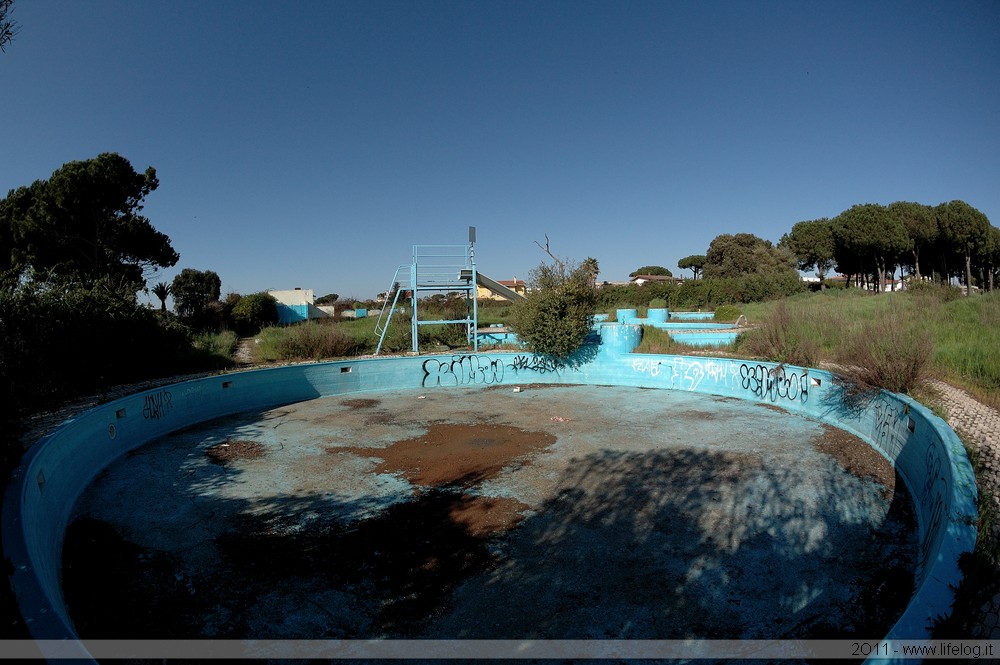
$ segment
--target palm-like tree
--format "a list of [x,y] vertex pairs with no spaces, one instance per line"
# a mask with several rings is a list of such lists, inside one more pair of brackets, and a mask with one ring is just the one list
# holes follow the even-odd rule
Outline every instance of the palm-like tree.
[[590,274],[591,284],[596,286],[597,276],[599,273],[599,265],[597,260],[593,257],[589,257],[582,262],[581,266],[586,273]]
[[170,294],[172,289],[169,283],[159,282],[152,287],[151,291],[161,302],[161,311],[166,311],[166,299]]

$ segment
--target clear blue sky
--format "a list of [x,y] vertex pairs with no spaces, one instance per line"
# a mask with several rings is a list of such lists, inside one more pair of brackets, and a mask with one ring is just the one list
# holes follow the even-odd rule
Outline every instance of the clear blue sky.
[[157,277],[168,282],[184,266],[220,273],[224,293],[299,287],[366,299],[388,286],[396,265],[408,263],[412,244],[465,243],[470,224],[478,229],[477,266],[496,280],[524,276],[547,257],[535,245],[547,232],[556,255],[575,260],[598,258],[602,279],[616,281],[643,264],[665,265],[679,275],[678,259],[703,252],[718,233],[750,232],[775,242],[798,221],[834,215],[856,203],[910,200],[930,204],[962,198],[1000,226],[1000,2],[975,2],[531,1],[292,2],[153,0],[16,0],[14,14],[22,29],[0,60],[0,193],[48,176],[63,163],[118,151],[139,171],[153,165],[162,184],[147,200],[145,212],[181,255],[180,264]]

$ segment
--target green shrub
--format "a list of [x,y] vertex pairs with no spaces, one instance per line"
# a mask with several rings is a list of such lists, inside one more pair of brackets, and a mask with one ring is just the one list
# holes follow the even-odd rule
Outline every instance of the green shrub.
[[552,266],[543,264],[531,273],[535,287],[526,299],[517,303],[512,309],[509,325],[530,352],[558,359],[565,359],[581,348],[592,328],[593,319],[592,314],[597,301],[596,289],[593,285],[590,273],[580,267],[567,267],[563,264]]
[[258,292],[241,297],[233,306],[231,314],[238,332],[242,335],[249,335],[253,334],[265,326],[277,324],[279,319],[276,299],[266,292]]
[[957,299],[963,295],[962,290],[957,287],[926,280],[922,280],[918,281],[914,279],[907,283],[906,290],[909,294],[919,296],[926,296],[942,302],[948,302]]
[[648,307],[651,309],[660,309],[667,308],[667,300],[660,298],[655,298],[649,302]]
[[231,366],[235,362],[234,357],[239,341],[238,337],[234,331],[223,331],[216,333],[202,333],[195,336],[193,344],[196,354],[201,356],[206,366],[211,365],[219,368]]
[[732,305],[722,305],[715,310],[714,315],[714,321],[719,322],[734,322],[741,316],[742,312],[739,308]]

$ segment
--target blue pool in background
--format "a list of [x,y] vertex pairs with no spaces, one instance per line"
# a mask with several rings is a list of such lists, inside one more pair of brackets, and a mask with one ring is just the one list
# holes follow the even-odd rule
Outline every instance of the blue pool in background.
[[732,331],[694,331],[692,332],[671,332],[670,335],[673,340],[679,343],[691,346],[705,346],[728,345],[735,341],[739,333]]
[[669,318],[677,320],[710,320],[714,319],[714,312],[670,312]]

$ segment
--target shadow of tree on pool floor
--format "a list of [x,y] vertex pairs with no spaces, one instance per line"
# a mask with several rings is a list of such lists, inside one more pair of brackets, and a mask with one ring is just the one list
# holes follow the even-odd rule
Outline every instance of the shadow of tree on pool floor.
[[[116,526],[84,518],[69,526],[64,553],[64,589],[78,632],[85,638],[375,638],[384,637],[542,639],[818,638],[883,635],[903,610],[912,590],[916,525],[906,492],[894,491],[891,505],[880,498],[879,486],[846,473],[833,459],[820,475],[800,468],[766,468],[755,454],[681,449],[651,452],[603,452],[576,459],[547,501],[520,521],[506,517],[494,529],[471,528],[468,514],[499,509],[477,494],[484,478],[471,477],[445,487],[419,489],[410,500],[385,507],[366,519],[344,524],[337,515],[358,514],[358,503],[333,494],[284,496],[257,501],[199,497],[201,514],[214,523],[214,535],[176,549],[157,550],[132,544]],[[177,491],[194,495],[200,479]],[[239,477],[239,469],[227,471],[227,483]]]

